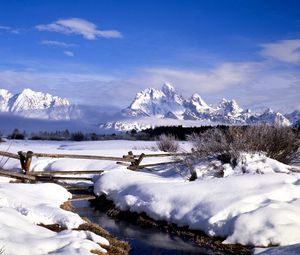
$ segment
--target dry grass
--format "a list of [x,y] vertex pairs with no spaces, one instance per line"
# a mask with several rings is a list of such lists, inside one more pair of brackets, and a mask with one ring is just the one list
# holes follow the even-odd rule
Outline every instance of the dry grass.
[[71,201],[67,201],[63,203],[60,207],[62,209],[68,211],[74,211],[74,209],[72,205]]
[[299,134],[291,128],[285,127],[275,127],[264,125],[258,125],[260,126],[236,127],[230,127],[226,130],[216,129],[218,128],[211,129],[201,134],[193,134],[187,138],[193,143],[194,151],[194,156],[199,158],[214,157],[219,159],[225,163],[229,163],[234,166],[241,152],[264,152],[269,157],[284,163],[289,164],[299,157]]
[[163,134],[161,135],[160,135],[158,140],[156,144],[157,144],[157,146],[160,151],[169,152],[177,152],[180,148],[179,144],[176,140],[174,136],[170,135],[167,135]]

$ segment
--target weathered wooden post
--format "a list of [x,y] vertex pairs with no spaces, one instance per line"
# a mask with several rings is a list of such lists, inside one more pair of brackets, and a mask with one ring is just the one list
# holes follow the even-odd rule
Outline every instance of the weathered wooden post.
[[26,171],[25,169],[26,169],[25,165],[26,157],[24,153],[25,152],[19,151],[18,153],[20,160],[20,162],[23,175],[24,173],[25,175]]
[[27,151],[26,156],[25,165],[25,169],[27,175],[30,171],[30,168],[32,159],[33,153],[32,151]]
[[141,162],[145,156],[145,155],[143,152],[139,157],[138,159],[137,159],[133,162],[131,164],[128,168],[128,169],[133,170],[138,170],[139,166]]
[[31,161],[32,161],[33,152],[31,151],[29,151],[25,154],[24,152],[20,151],[19,150],[18,154],[20,158],[20,162],[22,170],[23,175],[24,174],[28,174],[30,170]]

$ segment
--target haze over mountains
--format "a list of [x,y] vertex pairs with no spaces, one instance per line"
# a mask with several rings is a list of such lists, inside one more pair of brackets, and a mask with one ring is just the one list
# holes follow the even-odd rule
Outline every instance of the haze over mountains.
[[[72,122],[87,123],[100,132],[115,131],[141,130],[145,128],[162,125],[180,125],[187,126],[212,125],[223,124],[227,125],[238,124],[238,125],[264,123],[280,126],[289,126],[299,122],[300,116],[299,110],[285,115],[268,109],[262,114],[254,113],[249,109],[243,110],[235,100],[222,99],[216,106],[209,105],[202,99],[200,95],[196,94],[187,99],[180,95],[171,84],[165,83],[161,89],[148,88],[136,94],[135,98],[129,106],[114,115],[114,121],[110,121],[108,115],[105,121],[101,118],[103,109],[95,107],[91,108],[86,108],[72,104],[67,99],[41,92],[36,92],[30,89],[25,89],[21,92],[14,95],[5,89],[0,89],[0,112],[5,113],[10,116],[18,116],[27,119],[26,123],[30,123],[30,119],[35,123],[39,120],[49,120],[54,123],[59,121]],[[84,125],[78,125],[82,128]],[[102,120],[103,123],[99,125]]]

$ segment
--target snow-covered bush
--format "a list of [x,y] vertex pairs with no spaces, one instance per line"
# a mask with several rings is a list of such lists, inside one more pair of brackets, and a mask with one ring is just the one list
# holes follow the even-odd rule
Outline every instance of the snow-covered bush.
[[158,140],[157,142],[157,146],[159,150],[166,152],[176,152],[180,149],[179,144],[176,140],[174,136],[170,135],[167,135],[164,134],[160,135]]
[[284,163],[289,164],[295,159],[299,157],[299,134],[292,129],[287,127],[275,127],[264,125],[257,126],[241,126],[243,127],[232,126],[225,130],[214,128],[200,134],[193,134],[187,138],[193,143],[194,153],[193,157],[200,158],[212,157],[220,160],[224,163],[229,163],[233,166],[236,166],[240,154],[244,152],[254,153],[259,152],[264,152],[269,157]]

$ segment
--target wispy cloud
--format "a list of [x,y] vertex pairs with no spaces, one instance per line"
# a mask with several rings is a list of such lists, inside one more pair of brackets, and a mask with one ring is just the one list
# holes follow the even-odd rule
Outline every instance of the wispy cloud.
[[221,63],[213,68],[205,69],[192,70],[168,68],[154,68],[140,69],[135,73],[126,78],[122,77],[99,75],[95,69],[93,73],[89,73],[89,68],[78,67],[71,72],[53,70],[50,72],[46,70],[18,70],[0,70],[0,87],[12,90],[19,91],[25,87],[29,87],[35,90],[40,90],[40,84],[43,84],[43,90],[55,94],[69,98],[72,102],[85,104],[104,105],[113,105],[122,108],[128,106],[136,93],[148,87],[153,87],[160,88],[164,82],[171,82],[180,93],[187,97],[196,92],[201,94],[208,103],[215,103],[223,97],[237,99],[238,103],[243,107],[258,108],[265,106],[269,106],[277,110],[290,111],[299,106],[300,89],[300,75],[296,70],[292,71],[289,67],[275,70],[267,64],[248,62],[250,63]]
[[98,37],[111,38],[118,38],[122,37],[122,33],[116,30],[102,30],[98,29],[96,25],[93,23],[83,19],[75,18],[70,18],[68,19],[60,19],[54,22],[49,24],[44,24],[38,25],[37,24],[36,29],[40,31],[49,31],[61,33],[66,34],[76,34],[81,35],[86,39],[90,40],[94,40],[98,38]]
[[56,47],[68,48],[76,46],[75,44],[71,44],[63,42],[52,40],[42,40],[40,43],[44,45]]
[[206,93],[217,92],[226,89],[234,87],[238,85],[243,84],[248,81],[259,64],[258,63],[247,63],[223,63],[214,67],[215,68],[200,70],[187,70],[183,69],[161,68],[152,68],[144,69],[142,73],[131,81],[141,83],[146,81],[149,85],[153,84],[157,84],[159,85],[167,81],[176,84],[180,85],[185,91],[189,92],[192,90],[196,90],[200,93]]
[[0,26],[0,30],[11,30],[11,27],[7,26]]
[[263,44],[260,46],[264,49],[261,52],[262,55],[266,57],[270,57],[270,58],[289,63],[298,64],[300,63],[300,39],[294,39],[292,40],[283,40],[273,43]]
[[64,51],[64,54],[69,57],[73,57],[74,55],[75,54],[71,51]]
[[9,26],[0,26],[0,32],[1,30],[4,31],[15,34],[19,34],[19,33],[21,29],[16,29]]

